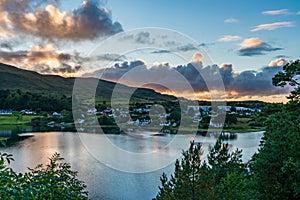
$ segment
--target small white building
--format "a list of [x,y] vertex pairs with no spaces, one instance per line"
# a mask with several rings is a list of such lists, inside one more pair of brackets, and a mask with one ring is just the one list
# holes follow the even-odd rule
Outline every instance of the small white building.
[[0,109],[0,115],[12,115],[12,109]]

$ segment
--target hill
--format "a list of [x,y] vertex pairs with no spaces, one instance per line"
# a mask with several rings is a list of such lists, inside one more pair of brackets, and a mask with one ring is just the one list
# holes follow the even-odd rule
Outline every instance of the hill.
[[[62,95],[71,96],[72,94],[74,83],[76,78],[65,78],[57,75],[43,75],[36,72],[31,71],[22,69],[12,66],[0,63],[0,89],[3,90],[7,89],[11,90],[15,90],[20,89],[21,91],[42,94],[57,94]],[[151,89],[141,88],[134,88],[123,85],[121,85],[121,89],[120,93],[126,95],[131,89],[136,89],[133,95],[134,98],[145,99],[160,100],[164,100],[168,101],[176,98],[174,96],[164,95],[158,93]],[[96,93],[96,96],[101,98],[101,97],[106,99],[110,98],[116,83],[103,80],[95,80],[99,81]],[[94,80],[96,78],[77,78],[85,81]]]

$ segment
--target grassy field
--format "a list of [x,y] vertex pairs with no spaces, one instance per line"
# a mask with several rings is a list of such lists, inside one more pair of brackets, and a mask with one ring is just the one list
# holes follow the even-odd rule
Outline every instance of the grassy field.
[[249,126],[249,120],[250,122],[251,118],[242,117],[244,118],[239,117],[237,118],[238,122],[236,124],[232,124],[231,126],[228,130],[228,132],[246,132],[263,131],[264,129],[264,127],[257,127]]
[[30,122],[32,118],[41,117],[43,116],[35,115],[16,115],[12,114],[14,115],[0,115],[0,125],[19,125],[26,124]]

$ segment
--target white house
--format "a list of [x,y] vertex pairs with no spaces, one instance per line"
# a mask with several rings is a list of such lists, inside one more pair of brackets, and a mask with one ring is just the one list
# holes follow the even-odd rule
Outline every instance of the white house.
[[0,109],[0,115],[12,115],[12,109]]

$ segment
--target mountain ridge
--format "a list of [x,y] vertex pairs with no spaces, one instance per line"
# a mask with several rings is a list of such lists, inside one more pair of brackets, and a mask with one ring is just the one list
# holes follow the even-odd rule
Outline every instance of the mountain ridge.
[[[66,78],[58,75],[44,75],[33,71],[17,68],[17,67],[1,63],[0,64],[0,89],[4,90],[8,89],[11,90],[15,90],[19,89],[26,92],[46,94],[57,94],[71,96],[72,94],[74,84],[76,79],[95,79],[97,78],[85,77],[70,77]],[[141,98],[150,98],[168,100],[172,100],[176,98],[176,97],[169,95],[161,94],[152,89],[144,88],[138,88],[130,87],[125,85],[121,85],[122,92],[126,93],[134,88],[136,90],[133,95],[134,97]],[[105,97],[111,96],[116,83],[100,79],[96,79],[99,81],[97,90],[95,95]]]

